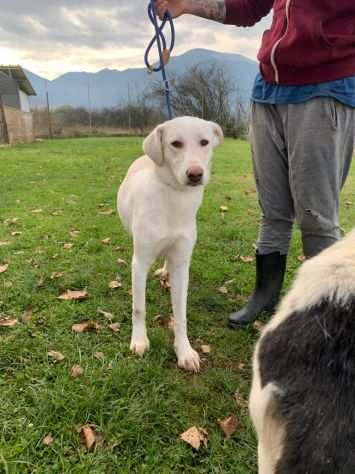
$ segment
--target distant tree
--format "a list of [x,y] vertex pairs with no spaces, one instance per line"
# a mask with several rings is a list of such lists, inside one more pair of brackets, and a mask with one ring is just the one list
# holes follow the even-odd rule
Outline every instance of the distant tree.
[[[245,113],[241,113],[244,109],[240,96],[237,92],[236,88],[225,69],[218,64],[211,64],[207,66],[199,64],[187,69],[183,74],[171,76],[170,80],[171,86],[171,101],[173,109],[177,115],[185,115],[194,116],[217,122],[224,128],[226,132],[232,135],[244,133],[245,127]],[[148,94],[151,101],[157,101],[161,108],[165,108],[165,90],[159,82],[153,84]]]

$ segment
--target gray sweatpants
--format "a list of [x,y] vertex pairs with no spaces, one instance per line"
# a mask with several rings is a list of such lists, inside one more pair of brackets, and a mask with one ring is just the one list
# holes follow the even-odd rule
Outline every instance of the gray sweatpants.
[[301,230],[304,254],[310,258],[340,238],[339,215],[339,194],[349,172],[353,153],[355,130],[355,109],[348,107],[333,99],[320,97],[298,104],[275,105],[256,103],[252,104],[250,131],[254,171],[256,183],[262,215],[258,245],[259,254],[266,254],[278,251],[282,254],[287,254],[291,239],[293,223],[295,218]]

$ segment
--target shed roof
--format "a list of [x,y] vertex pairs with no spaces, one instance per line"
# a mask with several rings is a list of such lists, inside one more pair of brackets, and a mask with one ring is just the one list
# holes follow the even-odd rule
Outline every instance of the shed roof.
[[18,84],[21,90],[30,96],[37,95],[21,66],[17,65],[0,65],[0,72],[5,73],[9,77],[14,79]]

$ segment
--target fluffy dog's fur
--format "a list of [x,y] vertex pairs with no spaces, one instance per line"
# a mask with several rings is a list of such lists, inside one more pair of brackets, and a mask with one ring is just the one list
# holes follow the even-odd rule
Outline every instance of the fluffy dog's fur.
[[250,401],[250,412],[258,437],[258,452],[259,474],[355,474],[355,230],[348,236],[302,265],[293,286],[270,322],[264,329],[255,349],[253,365],[253,380]]
[[174,344],[179,366],[188,370],[199,371],[199,357],[197,352],[193,350],[187,336],[186,310],[190,260],[197,236],[196,221],[196,214],[202,202],[203,190],[209,179],[212,150],[223,141],[223,132],[217,124],[192,117],[181,117],[160,125],[145,139],[143,147],[146,155],[133,163],[120,187],[118,195],[118,208],[121,219],[125,227],[133,237],[134,251],[132,262],[132,282],[133,298],[131,350],[141,355],[149,348],[145,320],[146,310],[145,297],[147,273],[158,256],[165,256],[170,280],[172,302],[175,324],[175,340]]

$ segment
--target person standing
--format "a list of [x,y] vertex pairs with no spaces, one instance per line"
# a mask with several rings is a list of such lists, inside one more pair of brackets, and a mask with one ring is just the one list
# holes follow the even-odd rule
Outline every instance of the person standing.
[[261,222],[256,254],[256,279],[255,290],[243,308],[229,315],[228,322],[231,329],[255,321],[260,312],[273,310],[278,302],[284,279],[288,251],[295,219],[301,231],[304,256],[311,258],[340,238],[339,211],[339,194],[346,180],[351,164],[354,147],[355,125],[355,0],[156,0],[157,13],[162,17],[168,8],[173,17],[190,14],[227,24],[246,27],[252,26],[273,10],[272,26],[264,32],[258,56],[260,71],[255,80],[252,95],[250,126],[253,168],[261,211]]

